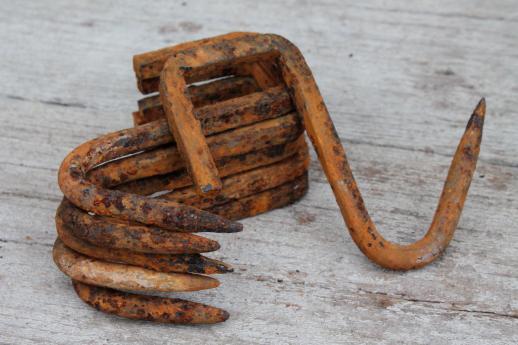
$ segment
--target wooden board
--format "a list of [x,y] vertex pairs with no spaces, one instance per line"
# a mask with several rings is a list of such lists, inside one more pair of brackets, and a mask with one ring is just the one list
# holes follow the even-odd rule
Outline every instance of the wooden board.
[[[365,2],[333,0],[318,4],[308,1],[198,1],[87,1],[42,0],[25,2],[3,1],[0,13],[0,184],[0,344],[173,344],[346,344],[514,344],[518,342],[518,136],[518,7],[515,1],[379,1]],[[245,231],[235,235],[209,235],[223,245],[212,257],[234,264],[236,273],[220,277],[223,284],[216,290],[175,295],[225,308],[232,316],[226,323],[207,327],[182,327],[131,321],[101,314],[81,302],[72,290],[70,281],[52,264],[51,247],[55,237],[53,217],[61,195],[56,183],[58,166],[68,151],[89,138],[132,125],[131,114],[139,97],[131,65],[132,55],[172,44],[237,30],[281,33],[299,46],[311,66],[346,149],[372,216],[388,239],[409,243],[423,235],[432,216],[451,157],[473,107],[482,96],[487,96],[488,112],[480,160],[461,221],[451,245],[443,257],[423,270],[404,273],[385,271],[370,263],[350,240],[326,180],[315,160],[310,168],[310,193],[295,205],[244,221]]]

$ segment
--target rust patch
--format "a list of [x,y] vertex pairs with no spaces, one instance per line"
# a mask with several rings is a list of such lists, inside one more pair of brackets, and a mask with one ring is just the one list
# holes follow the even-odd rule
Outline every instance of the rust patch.
[[[161,82],[164,89],[170,79],[166,71],[183,76],[183,84],[176,78],[171,89],[138,101],[139,108],[132,116],[137,127],[109,134],[83,144],[66,157],[59,171],[59,183],[65,197],[56,214],[56,228],[61,241],[56,242],[54,257],[59,267],[75,280],[74,285],[80,297],[97,309],[125,317],[175,323],[207,323],[224,321],[229,315],[223,311],[216,312],[215,317],[198,320],[189,316],[190,302],[182,301],[176,310],[165,310],[158,313],[154,298],[123,293],[112,289],[88,286],[92,284],[119,289],[144,290],[215,288],[215,280],[191,273],[210,274],[232,272],[231,267],[222,262],[204,257],[200,253],[219,249],[218,242],[190,233],[201,231],[233,232],[241,230],[241,225],[232,221],[262,213],[295,202],[307,192],[308,149],[304,139],[302,122],[282,81],[280,64],[267,48],[261,48],[262,36],[231,34],[220,40],[201,40],[199,45],[181,45],[173,49],[175,59],[161,65],[145,64],[142,71],[153,76],[138,82],[143,92],[158,91]],[[130,310],[126,308],[127,304],[138,299],[141,303]],[[210,67],[203,61],[204,57],[216,60]],[[186,30],[197,29],[190,25],[174,27]],[[217,78],[208,82],[196,83],[210,78]],[[167,298],[160,303],[172,303]],[[246,56],[260,57],[250,60]]]
[[[421,267],[435,260],[451,240],[463,206],[479,153],[486,102],[480,102],[470,120],[453,160],[432,226],[421,241],[405,246],[386,241],[378,231],[370,218],[346,157],[344,148],[309,68],[299,50],[282,36],[241,32],[190,42],[135,56],[133,61],[139,89],[145,94],[159,92],[138,102],[139,109],[132,114],[136,127],[105,135],[81,145],[67,156],[60,167],[58,181],[65,198],[57,213],[56,224],[59,237],[54,250],[54,257],[58,266],[75,281],[74,286],[80,298],[99,310],[129,318],[178,323],[211,323],[225,321],[229,314],[219,309],[186,301],[124,293],[111,289],[164,290],[210,288],[217,286],[216,279],[191,273],[212,274],[232,271],[228,265],[198,254],[220,248],[217,242],[191,233],[200,231],[235,232],[242,230],[242,225],[234,221],[293,203],[307,193],[309,156],[303,133],[306,129],[322,165],[353,240],[368,258],[385,268],[406,270]],[[313,214],[302,213],[296,217],[299,225],[315,221]],[[196,23],[179,23],[179,29],[192,32],[201,29]],[[381,172],[374,166],[364,171],[368,178],[379,178]]]

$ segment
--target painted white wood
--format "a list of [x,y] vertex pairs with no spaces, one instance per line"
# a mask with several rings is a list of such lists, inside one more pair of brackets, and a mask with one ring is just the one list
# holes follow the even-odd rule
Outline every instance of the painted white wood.
[[[514,344],[518,342],[518,131],[518,4],[514,1],[330,1],[319,3],[300,1],[118,1],[71,2],[62,0],[1,1],[0,14],[0,235],[0,344],[361,344]],[[57,168],[67,152],[82,142],[106,132],[131,126],[131,114],[138,98],[131,63],[131,55],[180,42],[237,30],[281,33],[297,44],[310,64],[333,117],[372,216],[388,239],[410,243],[423,235],[430,221],[451,157],[473,107],[481,96],[487,96],[488,112],[480,161],[458,230],[444,257],[420,271],[401,273],[383,270],[368,262],[351,241],[318,163],[312,162],[310,192],[302,201],[292,206],[244,221],[245,231],[236,235],[209,235],[222,243],[222,249],[212,255],[236,266],[235,274],[221,276],[222,286],[212,291],[176,295],[227,309],[232,317],[224,324],[200,327],[173,326],[131,321],[99,313],[81,302],[75,295],[67,278],[53,265],[50,252],[55,235],[53,216],[61,195],[56,182]]]

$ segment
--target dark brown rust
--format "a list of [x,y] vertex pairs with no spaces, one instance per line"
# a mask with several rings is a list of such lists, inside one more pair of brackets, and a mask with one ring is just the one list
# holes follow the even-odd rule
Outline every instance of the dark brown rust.
[[195,109],[195,116],[200,122],[203,129],[207,128],[211,130],[204,130],[204,133],[217,133],[216,131],[221,122],[225,123],[225,130],[241,127],[262,121],[274,118],[290,113],[294,109],[288,92],[281,86],[274,86],[263,91],[251,93],[246,95],[230,99],[225,101]]
[[[263,53],[263,59],[270,55],[268,50],[258,44],[259,36],[251,36],[246,40],[241,38],[235,39],[229,37],[219,45],[207,44],[199,45],[182,50],[175,51],[174,55],[166,61],[160,76],[160,97],[170,128],[177,142],[179,152],[186,164],[187,169],[199,193],[204,194],[213,193],[221,189],[221,182],[214,158],[210,151],[201,128],[200,121],[196,118],[193,105],[186,92],[187,83],[225,75],[227,67],[241,63],[253,63],[260,59],[250,58],[254,55]],[[256,65],[260,70],[261,76],[265,74],[264,65]],[[230,51],[232,60],[228,61]]]
[[[224,177],[278,162],[282,161],[298,152],[303,153],[308,150],[304,136],[302,135],[294,141],[282,144],[275,145],[258,150],[233,156],[221,158],[215,162],[221,177]],[[192,180],[185,170],[179,170],[171,173],[144,178],[127,182],[116,186],[116,189],[143,195],[150,195],[162,191],[171,190],[188,186],[192,184]]]
[[183,300],[153,296],[138,295],[103,287],[99,287],[73,281],[73,285],[77,294],[82,300],[96,309],[106,313],[113,314],[130,319],[145,320],[165,323],[186,324],[210,324],[222,322],[228,319],[229,313],[221,309],[198,303]]
[[[120,250],[98,247],[76,238],[69,226],[64,225],[60,216],[56,218],[58,233],[63,241],[70,247],[83,254],[114,262],[124,262],[130,264],[165,272],[189,272],[210,274],[215,273],[222,273],[230,269],[217,261],[203,258],[202,266],[198,260],[200,256],[190,255],[172,255],[140,254],[125,250]],[[297,200],[304,195],[307,190],[307,172],[279,186],[245,197],[209,207],[208,210],[230,219],[240,219],[256,215],[272,209],[285,206]],[[173,193],[169,196],[178,202],[183,197],[182,193],[177,194]],[[207,266],[211,269],[218,268],[221,272],[207,271]],[[192,266],[194,261],[199,266]],[[190,264],[184,265],[186,261]]]
[[[484,101],[480,102],[475,111],[475,121],[479,126],[470,125],[462,139],[452,164],[438,208],[430,229],[423,239],[411,245],[403,246],[386,241],[377,231],[368,213],[347,161],[346,155],[311,72],[299,50],[289,41],[279,35],[247,33],[234,33],[224,36],[219,36],[207,41],[198,41],[153,53],[137,56],[133,62],[140,86],[161,73],[161,93],[163,99],[169,97],[180,103],[185,102],[182,83],[174,83],[178,81],[188,82],[209,76],[213,78],[225,73],[225,68],[235,64],[277,59],[284,82],[289,90],[298,112],[302,115],[307,132],[313,143],[352,237],[360,249],[373,261],[386,268],[407,270],[424,266],[434,260],[446,247],[451,239],[461,213],[462,208],[476,164],[480,146],[485,105]],[[372,240],[375,236],[378,245],[373,245]],[[203,169],[197,174],[203,178]]]
[[127,134],[122,131],[92,140],[80,146],[71,152],[65,159],[60,168],[58,180],[61,188],[67,199],[82,209],[101,215],[114,216],[151,225],[155,225],[167,229],[188,232],[204,231],[227,232],[242,231],[242,224],[231,222],[221,217],[187,206],[164,200],[152,199],[145,197],[104,188],[88,181],[84,174],[95,165],[103,163],[105,157],[116,158],[112,152],[100,151],[100,148],[111,148],[115,151],[131,153],[135,148],[148,145],[133,141],[126,142],[126,149],[117,144],[122,136],[127,138]]
[[[233,98],[238,97],[254,92],[260,91],[257,84],[253,78],[247,77],[228,77],[230,78],[220,79],[201,85],[190,85],[188,88],[189,97],[194,106],[197,108],[223,101]],[[140,125],[166,117],[162,106],[159,95],[155,95],[144,98],[138,101],[139,111],[134,114],[134,125]]]
[[[167,60],[172,56],[181,51],[195,50],[197,47],[214,46],[222,48],[234,40],[246,39],[253,40],[259,36],[254,33],[240,32],[236,32],[210,38],[188,42],[174,46],[165,48],[155,51],[134,56],[133,61],[134,70],[137,77],[138,87],[141,92],[145,93],[149,93],[158,91],[158,87],[160,80],[160,75]],[[236,73],[235,68],[233,71],[231,66],[240,65],[240,61],[235,61],[234,65],[228,66],[214,66],[219,75],[232,74]],[[198,80],[194,79],[189,79],[190,82],[217,77],[217,75],[211,75],[208,73],[204,75],[200,75]],[[251,44],[252,51],[255,46],[260,46],[258,41]],[[211,54],[209,50],[206,54]]]
[[[434,260],[446,247],[453,236],[475,167],[480,145],[485,108],[483,100],[476,108],[454,157],[432,225],[423,239],[413,244],[404,246],[386,241],[377,231],[368,214],[346,158],[345,153],[314,79],[300,52],[292,43],[277,35],[249,33],[232,33],[136,56],[133,61],[139,87],[143,93],[160,92],[139,102],[139,111],[134,113],[135,128],[112,133],[84,144],[72,152],[63,162],[59,176],[60,187],[73,205],[65,199],[58,211],[56,223],[60,241],[55,242],[54,257],[59,267],[72,278],[96,284],[140,290],[192,290],[217,286],[216,280],[188,273],[223,273],[231,270],[228,265],[196,253],[218,249],[217,242],[185,232],[208,231],[229,232],[240,231],[241,225],[232,221],[284,206],[301,198],[308,189],[308,152],[302,133],[305,127],[318,155],[352,237],[362,252],[379,265],[393,269],[409,269],[421,267]],[[211,323],[225,321],[229,314],[219,309],[185,301],[135,295],[73,282],[76,291],[83,300],[103,311],[130,318],[179,323]],[[139,285],[144,276],[145,286]]]
[[[297,115],[292,113],[287,115],[246,126],[207,137],[207,142],[211,150],[212,156],[218,161],[228,157],[237,156],[272,146],[285,144],[298,138],[303,132],[302,125]],[[184,168],[185,164],[175,146],[164,146],[122,159],[109,162],[91,171],[88,175],[88,181],[108,187],[112,187],[122,183],[152,176],[164,174]]]
[[108,248],[112,248],[127,249],[132,251],[144,253],[167,254],[176,254],[180,253],[187,254],[209,252],[220,249],[219,243],[210,239],[192,234],[166,231],[159,228],[110,217],[91,215],[75,206],[64,199],[59,207],[57,211],[56,218],[60,220],[70,228],[75,236],[97,246]]
[[141,253],[124,249],[101,247],[92,244],[75,236],[70,225],[63,222],[60,218],[56,218],[56,228],[60,239],[64,242],[66,246],[84,255],[107,261],[127,264],[141,267],[160,272],[171,273],[171,272],[184,273],[213,274],[218,274],[232,272],[232,268],[228,264],[196,254],[163,254]]
[[[161,102],[165,112],[169,127],[176,141],[178,151],[181,156],[198,192],[204,194],[215,194],[221,190],[222,185],[213,156],[210,151],[199,120],[194,116],[194,106],[183,91],[186,89],[187,84],[184,78],[176,78],[175,80],[167,79],[162,76],[160,83],[161,90],[160,95]],[[177,74],[183,73],[181,67],[175,64],[172,73]],[[169,90],[166,97],[163,91],[164,88]],[[166,66],[172,61],[176,61],[169,59]]]
[[219,286],[219,281],[214,278],[202,275],[172,272],[166,273],[135,266],[111,262],[89,257],[73,250],[68,247],[58,238],[54,244],[53,251],[53,259],[58,268],[65,274],[71,278],[85,283],[113,288],[121,290],[159,292],[171,292],[194,291],[209,289]]
[[[217,242],[196,235],[164,231],[158,228],[141,225],[115,218],[90,215],[64,200],[58,209],[56,217],[69,227],[75,236],[101,247],[125,249],[140,252],[169,254],[180,253],[198,253],[216,250],[220,247]],[[160,196],[160,197],[203,209],[239,199],[273,188],[292,180],[307,170],[309,158],[306,150],[294,155],[286,160],[225,178],[223,192],[214,197],[200,196],[190,187],[182,188]]]
[[[445,250],[451,239],[457,225],[475,168],[481,141],[483,120],[485,112],[485,101],[481,101],[475,110],[473,117],[478,126],[470,125],[462,138],[454,158],[432,223],[424,238],[410,245],[401,245],[390,242],[383,238],[377,230],[369,215],[348,163],[344,150],[314,79],[299,50],[290,42],[282,37],[274,35],[266,35],[271,44],[280,54],[279,58],[284,80],[290,89],[296,108],[303,118],[305,128],[313,144],[325,172],[350,233],[353,239],[363,253],[374,262],[388,269],[407,270],[422,267],[433,261]],[[471,154],[464,154],[467,150]]]
[[236,201],[212,207],[206,210],[224,216],[229,219],[236,220],[250,217],[292,204],[304,196],[308,189],[308,177],[306,171],[302,176],[298,177],[294,180],[272,189],[261,192],[251,196],[240,199]]
[[198,195],[192,186],[175,190],[159,197],[204,209],[211,207],[255,195],[263,191],[271,189],[283,184],[291,181],[300,176],[307,171],[309,160],[307,152],[303,153],[298,153],[284,161],[231,176],[223,179],[223,187],[221,192],[215,196]]
[[[228,272],[232,269],[224,263],[197,254],[217,249],[220,245],[215,241],[185,232],[210,231],[231,232],[240,230],[240,225],[225,218],[240,219],[286,205],[299,199],[307,191],[307,172],[309,157],[299,116],[295,112],[290,96],[283,84],[275,54],[253,50],[261,37],[245,34],[250,40],[241,43],[237,35],[230,35],[240,49],[260,54],[260,59],[243,56],[230,65],[195,66],[198,70],[190,70],[181,66],[186,97],[173,100],[163,96],[160,103],[155,95],[139,101],[139,111],[133,114],[136,128],[112,133],[83,144],[67,156],[60,169],[59,183],[66,197],[56,214],[56,225],[61,242],[56,242],[54,258],[59,267],[74,279],[89,283],[122,289],[144,290],[190,290],[217,286],[216,280],[191,273],[211,274]],[[142,301],[137,315],[109,300],[109,290],[124,302],[142,297],[103,288],[104,299],[97,303],[83,293],[95,288],[76,282],[75,287],[82,299],[104,311],[132,318],[148,318],[161,322],[160,306],[152,303],[153,297]],[[218,61],[225,56],[219,55],[219,49],[209,45],[196,48]],[[222,312],[208,321],[200,321],[195,318],[171,321],[190,323],[223,321],[229,316]],[[199,192],[219,190],[218,183],[222,189],[218,195],[197,195],[195,185]],[[158,84],[156,80],[141,84],[151,86],[158,92]],[[187,53],[185,62],[197,64]],[[220,42],[227,48],[228,36]],[[191,83],[224,77],[195,85]],[[177,140],[173,139],[170,128]]]

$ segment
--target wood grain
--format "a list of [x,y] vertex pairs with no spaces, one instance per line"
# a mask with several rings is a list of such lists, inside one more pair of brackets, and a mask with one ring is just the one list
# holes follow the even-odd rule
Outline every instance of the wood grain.
[[[0,14],[0,121],[0,223],[0,344],[157,344],[162,342],[224,344],[433,344],[514,344],[518,342],[518,158],[518,128],[516,124],[518,81],[518,9],[515,1],[390,1],[361,2],[331,0],[319,3],[306,1],[158,1],[146,4],[141,1],[92,1],[72,4],[63,0],[4,2]],[[429,224],[456,142],[463,132],[466,116],[481,96],[486,96],[488,107],[483,144],[476,173],[456,234],[442,259],[421,270],[401,274],[380,269],[365,259],[347,235],[335,201],[314,156],[310,171],[310,190],[298,204],[244,221],[245,230],[237,235],[211,235],[222,247],[210,256],[232,264],[236,272],[221,277],[220,289],[173,296],[224,308],[232,315],[225,324],[202,327],[167,326],[126,320],[96,312],[77,299],[69,281],[52,263],[51,251],[55,236],[53,215],[62,197],[56,182],[57,168],[66,154],[82,142],[104,133],[132,126],[131,114],[139,98],[131,64],[132,55],[193,39],[201,38],[236,30],[274,32],[289,38],[302,50],[314,74],[339,133],[370,212],[388,239],[409,243],[424,235],[419,230]]]

